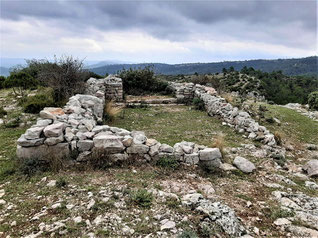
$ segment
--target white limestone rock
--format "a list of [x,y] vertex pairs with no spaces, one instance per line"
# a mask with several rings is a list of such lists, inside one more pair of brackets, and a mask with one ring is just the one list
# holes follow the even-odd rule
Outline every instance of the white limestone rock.
[[254,164],[248,160],[242,157],[238,156],[236,157],[235,158],[233,162],[234,165],[243,172],[246,173],[252,173],[256,168]]
[[64,127],[64,123],[59,122],[54,124],[53,124],[46,127],[45,127],[43,131],[44,131],[44,135],[47,137],[58,137],[62,135],[63,133]]

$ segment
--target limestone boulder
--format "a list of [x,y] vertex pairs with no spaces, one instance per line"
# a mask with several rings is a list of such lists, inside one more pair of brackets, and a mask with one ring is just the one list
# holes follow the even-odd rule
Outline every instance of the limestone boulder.
[[238,156],[234,159],[233,163],[238,169],[245,173],[252,173],[256,168],[254,164],[248,160],[242,157]]
[[122,142],[124,146],[128,147],[131,146],[132,142],[133,142],[133,138],[131,136],[127,135],[128,136],[125,136]]
[[50,137],[46,139],[44,143],[51,146],[54,145],[58,144],[59,143],[64,141],[64,138],[62,133],[60,136],[56,137]]
[[53,124],[46,127],[45,127],[43,131],[44,131],[44,135],[47,137],[58,137],[62,135],[63,133],[64,127],[64,123],[59,122],[54,124]]
[[46,138],[41,138],[29,140],[25,138],[25,135],[21,135],[19,139],[17,140],[17,144],[24,147],[30,147],[42,145],[45,139]]
[[157,143],[151,146],[149,151],[149,155],[152,157],[153,157],[159,154],[159,148],[161,147],[161,143],[157,142]]
[[40,113],[40,117],[44,119],[51,119],[56,120],[57,116],[60,116],[65,114],[62,108],[47,107],[43,109]]
[[40,136],[44,128],[45,127],[32,127],[28,129],[27,130],[25,134],[25,138],[29,140],[36,139],[40,138]]
[[184,157],[184,162],[188,164],[192,164],[192,165],[200,163],[199,162],[199,155],[198,153],[194,153],[192,154],[185,154]]
[[221,159],[222,159],[222,155],[219,149],[217,148],[206,148],[204,149],[199,151],[199,156],[200,162],[203,166],[208,167],[215,167],[219,168],[221,165],[222,164]]
[[33,147],[23,147],[18,145],[17,148],[17,154],[18,158],[23,159],[35,159],[46,160],[48,161],[54,158],[61,159],[68,157],[70,153],[69,144],[67,143],[59,143],[59,144],[52,146],[44,145],[44,144],[39,146]]
[[159,147],[159,152],[162,153],[173,153],[173,147],[170,146],[166,144],[161,144],[160,149]]
[[33,127],[44,127],[49,125],[52,124],[53,120],[51,119],[38,119],[36,125]]
[[146,145],[142,144],[135,144],[131,145],[131,146],[127,148],[127,153],[130,154],[144,154],[148,153],[149,149],[150,148]]
[[80,152],[88,151],[93,148],[94,144],[95,143],[91,140],[79,140],[77,143],[77,147]]
[[94,137],[93,142],[94,142],[94,146],[98,149],[101,149],[109,153],[119,153],[123,151],[124,151],[125,147],[122,142],[122,137],[114,135],[107,135],[101,134],[103,135],[98,135]]
[[318,175],[318,161],[317,159],[313,159],[308,162],[303,166],[303,170],[307,172],[308,176],[313,177],[317,177]]

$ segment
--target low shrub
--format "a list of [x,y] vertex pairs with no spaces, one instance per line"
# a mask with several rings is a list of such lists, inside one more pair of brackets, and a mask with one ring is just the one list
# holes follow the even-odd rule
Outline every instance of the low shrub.
[[7,116],[7,111],[5,110],[4,109],[1,105],[0,110],[0,118],[3,118],[6,114]]
[[45,95],[41,94],[39,95],[31,96],[26,98],[24,103],[22,104],[24,112],[31,113],[38,113],[45,107],[54,106],[54,102],[52,97],[49,95]]
[[273,207],[269,210],[271,210],[271,215],[270,215],[273,220],[277,220],[275,219],[279,218],[294,217],[295,216],[295,212],[293,211],[288,210],[280,208],[281,207]]
[[198,237],[195,232],[194,232],[190,230],[184,230],[182,233],[177,236],[177,238],[198,238]]
[[125,94],[132,95],[143,95],[151,93],[155,93],[170,94],[171,92],[168,86],[168,83],[159,79],[155,77],[153,69],[149,66],[142,69],[132,69],[130,68],[129,70],[123,69],[123,70],[119,72],[119,77],[122,78],[123,82],[123,89]]
[[13,116],[12,114],[9,116],[13,118],[11,119],[6,122],[5,123],[5,127],[8,128],[14,128],[19,127],[20,123],[22,122],[21,118],[21,114],[17,113],[16,112]]
[[27,73],[21,71],[17,72],[11,72],[9,78],[8,76],[4,82],[4,86],[7,88],[12,88],[15,95],[24,96],[25,94],[25,90],[27,89],[31,89],[35,88],[39,85],[39,81],[35,79],[30,75]]
[[162,168],[177,169],[179,165],[178,161],[175,158],[171,157],[161,157],[161,159],[160,157],[156,163],[156,165],[162,167]]
[[153,194],[145,189],[139,189],[136,191],[131,193],[131,199],[132,203],[140,207],[145,208],[150,208],[152,204],[153,198]]
[[196,110],[199,110],[204,111],[205,109],[205,105],[203,100],[199,98],[194,98],[193,100],[193,104]]
[[63,177],[61,177],[57,179],[56,183],[56,187],[59,188],[66,187],[68,183]]
[[310,93],[308,97],[308,102],[310,109],[317,110],[318,110],[318,91],[317,91]]
[[19,160],[17,164],[18,165],[18,169],[22,174],[27,176],[30,177],[38,173],[41,173],[47,171],[48,167],[49,167],[47,163],[47,162],[37,159],[22,159],[24,160]]

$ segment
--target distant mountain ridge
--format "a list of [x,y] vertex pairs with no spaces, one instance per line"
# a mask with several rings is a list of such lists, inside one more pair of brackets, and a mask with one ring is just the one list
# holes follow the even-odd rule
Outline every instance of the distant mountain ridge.
[[9,68],[1,67],[0,68],[0,76],[5,76],[5,77],[9,76],[10,72],[9,73]]
[[152,63],[130,64],[120,64],[106,65],[101,67],[91,68],[89,69],[94,72],[101,75],[110,74],[116,74],[119,70],[132,68],[136,69],[141,68],[148,66],[154,66],[154,71],[158,74],[172,75],[185,74],[192,74],[197,73],[201,74],[221,72],[223,68],[228,68],[232,66],[237,70],[239,70],[245,66],[249,67],[266,72],[270,72],[275,71],[282,70],[284,74],[292,76],[295,75],[318,75],[318,56],[310,56],[312,57],[287,59],[265,60],[260,59],[260,60],[233,61],[229,61],[210,63],[196,63],[174,64]]

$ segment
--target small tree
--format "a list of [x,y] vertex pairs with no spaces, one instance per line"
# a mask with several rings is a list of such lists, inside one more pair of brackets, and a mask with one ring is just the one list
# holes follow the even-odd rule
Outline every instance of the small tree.
[[318,91],[316,91],[311,93],[310,93],[308,97],[308,102],[310,109],[318,110]]
[[25,94],[25,90],[29,88],[35,87],[38,85],[38,81],[36,80],[27,73],[20,71],[22,72],[15,72],[11,73],[9,77],[8,76],[4,83],[5,87],[12,88],[13,88],[14,93],[17,97],[17,95],[24,96]]
[[147,67],[143,68],[137,69],[132,69],[130,68],[129,70],[123,69],[123,70],[119,72],[119,77],[122,78],[123,82],[123,89],[125,93],[125,94],[136,95],[140,95],[150,93],[163,93],[167,90],[168,84],[168,83],[163,81],[156,78],[152,67]]
[[82,93],[85,88],[84,86],[85,82],[89,77],[89,72],[86,70],[84,68],[83,60],[75,59],[71,56],[63,56],[59,59],[55,58],[54,63],[47,60],[36,60],[28,61],[28,67],[32,72],[36,74],[36,78],[45,86],[51,87],[54,92],[54,102],[62,102],[66,100],[70,97],[77,93]]

